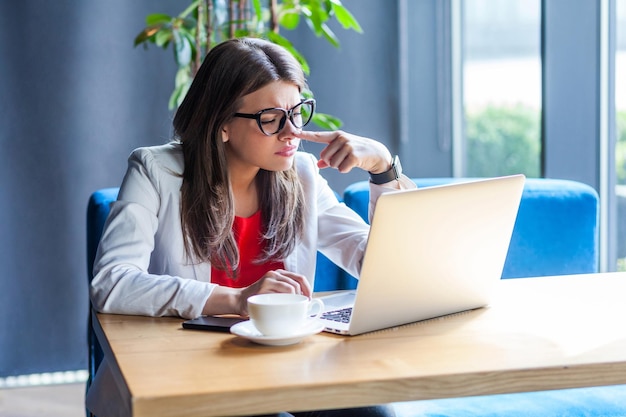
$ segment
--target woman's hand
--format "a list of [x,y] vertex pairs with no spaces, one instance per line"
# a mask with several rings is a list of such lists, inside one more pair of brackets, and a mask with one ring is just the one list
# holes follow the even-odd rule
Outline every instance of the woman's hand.
[[238,305],[239,315],[248,316],[247,307],[247,299],[253,295],[267,293],[288,293],[305,295],[310,298],[312,295],[312,290],[308,281],[303,275],[280,269],[267,272],[262,278],[253,284],[247,287],[242,289]]
[[372,139],[353,135],[342,131],[324,132],[318,132],[302,131],[297,135],[301,139],[314,142],[328,144],[321,152],[317,167],[321,168],[332,167],[343,173],[349,172],[352,168],[357,167],[375,174],[387,171],[391,168],[392,157],[388,149],[381,143]]
[[228,314],[237,314],[243,316],[248,316],[247,305],[247,300],[251,295],[266,293],[286,293],[301,294],[310,298],[312,295],[312,289],[307,279],[302,275],[284,270],[274,270],[266,273],[263,277],[253,284],[244,288],[232,288],[220,286],[216,287],[206,301],[202,314],[205,315]]

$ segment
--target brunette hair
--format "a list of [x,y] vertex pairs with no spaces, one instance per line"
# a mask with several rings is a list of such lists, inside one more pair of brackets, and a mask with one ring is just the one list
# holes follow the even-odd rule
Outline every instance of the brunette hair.
[[[283,48],[265,40],[250,38],[241,38],[226,41],[214,47],[208,54],[194,79],[186,96],[175,115],[173,123],[175,134],[182,144],[184,159],[183,181],[181,191],[181,219],[187,255],[200,261],[208,261],[215,267],[235,276],[239,261],[239,252],[232,231],[232,227],[235,215],[233,198],[230,187],[225,148],[221,135],[222,127],[231,120],[243,97],[275,81],[284,81],[295,84],[302,92],[307,86],[300,64]],[[256,179],[258,185],[264,244],[264,253],[259,262],[283,259],[292,252],[303,229],[303,193],[294,165],[289,170],[277,172],[260,170]]]

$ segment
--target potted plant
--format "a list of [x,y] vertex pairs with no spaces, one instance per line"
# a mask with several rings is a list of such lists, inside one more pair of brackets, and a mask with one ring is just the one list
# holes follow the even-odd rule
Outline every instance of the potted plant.
[[[303,19],[316,36],[324,38],[334,46],[339,48],[339,40],[327,24],[333,17],[343,28],[361,33],[362,29],[357,21],[340,0],[191,0],[188,5],[180,14],[173,16],[161,13],[150,14],[146,18],[146,26],[135,38],[135,46],[153,44],[164,49],[172,47],[178,68],[175,79],[175,85],[169,101],[169,108],[174,109],[182,102],[195,75],[206,53],[215,45],[225,40],[240,37],[261,37],[284,47],[299,61],[305,74],[310,74],[310,68],[303,54],[296,50],[290,41],[279,33],[281,28],[293,31]],[[316,113],[313,120],[318,126],[329,129],[337,129],[342,125],[340,120],[328,114]],[[306,91],[303,96],[311,98],[312,92]]]

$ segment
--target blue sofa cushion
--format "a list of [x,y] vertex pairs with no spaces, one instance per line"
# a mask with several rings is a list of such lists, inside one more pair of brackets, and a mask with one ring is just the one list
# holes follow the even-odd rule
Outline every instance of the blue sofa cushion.
[[[504,278],[590,273],[598,272],[598,196],[596,191],[590,186],[574,181],[551,179],[527,179],[502,276]],[[369,185],[367,180],[350,185],[344,192],[344,202],[366,220],[368,216]],[[420,178],[413,180],[420,188],[470,180],[457,178]]]
[[[316,268],[314,286],[314,292],[337,290],[340,289],[347,289],[342,283],[345,272],[320,252],[317,252]],[[341,197],[337,192],[333,192],[339,202],[343,201]]]
[[346,288],[341,284],[345,272],[341,269],[320,252],[317,252],[316,270],[315,274],[314,291],[316,292],[325,291],[329,291]]
[[578,182],[562,180],[529,179],[524,191],[516,224],[512,238],[509,253],[503,275],[507,277],[541,276],[598,272],[599,253],[598,206],[598,195],[592,187]]

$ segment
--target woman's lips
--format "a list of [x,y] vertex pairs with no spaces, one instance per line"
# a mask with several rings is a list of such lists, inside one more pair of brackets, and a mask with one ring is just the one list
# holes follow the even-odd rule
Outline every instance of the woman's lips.
[[288,157],[292,156],[296,153],[297,147],[298,146],[285,146],[275,153],[278,155]]

